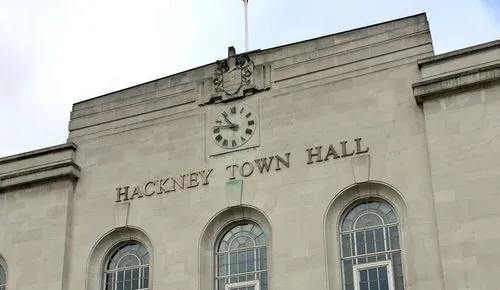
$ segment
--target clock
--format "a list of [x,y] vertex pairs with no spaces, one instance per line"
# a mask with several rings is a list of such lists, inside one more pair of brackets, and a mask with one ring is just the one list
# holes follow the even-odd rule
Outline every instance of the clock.
[[235,149],[240,147],[249,141],[255,133],[257,124],[256,125],[257,116],[255,111],[249,106],[245,104],[237,104],[224,107],[215,117],[212,126],[212,139],[221,149]]

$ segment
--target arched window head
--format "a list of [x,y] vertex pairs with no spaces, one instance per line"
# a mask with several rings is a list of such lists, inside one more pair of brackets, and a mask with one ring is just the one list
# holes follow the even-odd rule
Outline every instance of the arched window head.
[[105,283],[104,290],[126,290],[149,289],[149,262],[150,258],[149,253],[145,247],[141,243],[135,242],[124,244],[114,250],[108,259],[105,272]]
[[244,222],[231,227],[224,232],[220,237],[216,246],[215,256],[216,282],[216,290],[268,290],[267,267],[267,236],[263,230],[256,224],[251,222]]
[[4,267],[1,264],[0,267],[0,290],[5,290],[6,284],[6,275]]
[[349,210],[342,220],[340,233],[343,280],[344,290],[404,290],[401,253],[399,238],[398,219],[391,205],[384,201],[374,200],[358,204]]

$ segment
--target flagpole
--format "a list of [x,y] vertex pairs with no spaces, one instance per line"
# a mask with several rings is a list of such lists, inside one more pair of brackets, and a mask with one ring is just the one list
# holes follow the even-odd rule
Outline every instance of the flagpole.
[[243,0],[244,4],[245,12],[245,50],[248,51],[249,49],[248,31],[248,0]]

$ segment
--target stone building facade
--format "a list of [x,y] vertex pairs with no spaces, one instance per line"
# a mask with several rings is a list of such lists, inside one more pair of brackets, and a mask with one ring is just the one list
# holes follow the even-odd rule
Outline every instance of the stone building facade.
[[234,289],[383,289],[498,289],[500,235],[497,230],[500,218],[500,40],[435,56],[425,13],[401,19],[279,47],[240,54],[230,47],[227,59],[72,105],[68,143],[0,159],[0,289],[108,290],[143,289],[225,290]]

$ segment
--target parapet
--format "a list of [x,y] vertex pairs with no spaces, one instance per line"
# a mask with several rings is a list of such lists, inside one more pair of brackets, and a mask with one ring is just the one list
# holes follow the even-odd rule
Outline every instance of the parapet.
[[496,81],[500,81],[500,40],[491,42],[423,59],[417,62],[421,73],[422,81],[417,83],[413,84],[413,92],[417,103],[421,105],[424,101],[435,98],[446,96],[453,92],[467,90],[478,86],[482,86]]
[[74,180],[79,178],[80,169],[75,162],[76,145],[72,143],[67,143],[6,157],[0,159],[0,192],[8,188],[18,186],[24,186],[43,181],[52,179],[67,178]]

